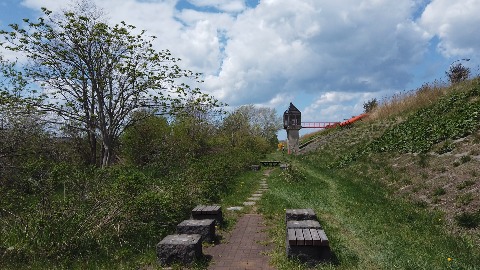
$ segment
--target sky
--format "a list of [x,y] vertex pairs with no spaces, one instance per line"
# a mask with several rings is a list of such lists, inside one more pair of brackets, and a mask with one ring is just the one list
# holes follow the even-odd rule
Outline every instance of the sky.
[[[281,116],[291,101],[302,113],[302,121],[341,121],[363,112],[363,103],[374,98],[381,101],[396,93],[416,89],[423,84],[439,80],[447,81],[445,73],[453,62],[458,60],[472,71],[473,75],[479,75],[480,53],[480,15],[480,0],[257,0],[91,0],[103,9],[112,25],[124,21],[158,37],[154,44],[158,50],[169,49],[173,55],[182,59],[180,65],[184,68],[203,73],[204,83],[198,87],[233,108],[247,104],[275,108]],[[41,16],[40,7],[46,7],[55,12],[72,5],[69,1],[47,0],[0,0],[0,29],[7,29],[10,23],[21,24],[23,18],[35,19]],[[279,133],[279,139],[287,137],[284,131]],[[303,129],[302,133],[314,131]],[[472,59],[467,62],[459,59]]]

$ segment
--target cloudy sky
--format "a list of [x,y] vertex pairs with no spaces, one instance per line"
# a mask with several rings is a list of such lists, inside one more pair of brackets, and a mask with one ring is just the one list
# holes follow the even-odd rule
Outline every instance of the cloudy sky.
[[[302,112],[302,121],[340,121],[362,112],[364,102],[373,98],[381,99],[396,92],[414,89],[427,81],[446,80],[445,72],[454,60],[468,58],[472,61],[461,63],[471,68],[473,74],[479,74],[480,52],[480,0],[246,0],[92,0],[106,12],[112,24],[125,21],[158,37],[155,43],[158,49],[170,49],[175,56],[182,58],[181,66],[204,74],[205,81],[200,88],[233,107],[245,104],[255,104],[276,108],[280,115],[292,101]],[[8,28],[8,23],[21,23],[21,18],[37,18],[40,14],[40,7],[44,6],[54,11],[66,6],[67,1],[49,0],[0,0],[0,28]]]

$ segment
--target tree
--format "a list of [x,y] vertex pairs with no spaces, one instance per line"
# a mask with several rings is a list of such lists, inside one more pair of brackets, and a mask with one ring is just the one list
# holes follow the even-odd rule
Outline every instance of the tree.
[[365,101],[363,105],[364,111],[365,113],[369,113],[373,111],[378,105],[377,99],[375,98],[372,99],[366,102]]
[[272,108],[256,107],[253,105],[242,105],[224,119],[223,128],[226,131],[231,133],[231,139],[232,145],[236,145],[240,141],[247,137],[247,135],[262,138],[269,143],[270,147],[276,147],[278,142],[277,133],[282,127],[282,119],[276,114],[276,110]]
[[25,77],[31,82],[37,83],[43,90],[42,96],[45,102],[40,105],[42,111],[57,114],[62,125],[69,123],[85,132],[88,138],[90,147],[90,163],[97,164],[97,137],[101,142],[101,166],[108,166],[112,161],[113,152],[120,135],[128,125],[133,123],[132,113],[140,109],[152,109],[161,114],[173,114],[187,100],[196,104],[217,105],[217,100],[186,84],[176,82],[187,78],[199,82],[200,74],[180,68],[177,63],[180,59],[173,57],[169,50],[155,51],[152,43],[155,37],[147,37],[145,31],[137,31],[134,26],[122,22],[114,26],[110,26],[102,20],[102,13],[89,1],[77,3],[75,10],[67,10],[56,16],[46,8],[42,8],[44,15],[35,22],[24,19],[27,24],[26,30],[15,24],[10,25],[13,30],[0,32],[7,41],[5,48],[25,54],[30,62],[23,67]]
[[[449,70],[446,74],[451,84],[455,84],[464,81],[468,78],[470,74],[470,70],[469,68],[464,66],[460,63],[458,63],[454,65],[452,64],[449,69]],[[463,59],[462,60],[468,61],[471,59]]]

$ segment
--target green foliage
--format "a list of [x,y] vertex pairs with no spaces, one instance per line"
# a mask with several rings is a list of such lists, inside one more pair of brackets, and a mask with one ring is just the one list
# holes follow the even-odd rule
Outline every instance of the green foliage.
[[459,269],[475,269],[480,261],[478,249],[471,241],[452,235],[443,228],[442,215],[392,197],[392,191],[374,178],[363,176],[359,167],[351,167],[340,169],[327,169],[325,165],[330,158],[323,156],[324,152],[308,154],[297,160],[291,160],[305,176],[303,181],[286,184],[281,171],[274,172],[270,177],[268,193],[262,198],[260,210],[264,213],[272,227],[269,231],[274,245],[271,257],[275,267],[279,269],[310,269],[312,268],[285,257],[285,209],[312,208],[315,212],[330,241],[330,246],[335,261],[317,265],[316,269],[448,269],[447,256],[454,257]]
[[280,175],[282,179],[283,180],[288,183],[294,183],[301,182],[305,181],[306,177],[306,176],[302,169],[294,165],[289,165],[286,169],[282,171]]
[[[158,117],[151,115],[144,116],[144,113],[139,113],[134,116],[135,123],[127,128],[121,138],[122,151],[124,156],[130,164],[144,166],[159,160],[159,155],[166,155],[169,151],[168,139],[170,139],[170,128],[166,119],[162,117]],[[136,118],[140,118],[137,121]]]
[[436,188],[433,192],[433,196],[439,196],[444,195],[446,194],[446,190],[442,187],[440,187]]
[[430,150],[433,145],[444,140],[461,138],[474,132],[479,128],[480,106],[480,99],[477,98],[480,94],[480,86],[477,84],[474,88],[466,92],[455,93],[442,99],[436,104],[420,110],[407,118],[407,120],[393,127],[385,132],[382,137],[372,143],[371,149],[375,151],[424,152]]
[[[153,250],[156,243],[165,235],[174,231],[176,224],[188,217],[190,210],[198,203],[217,203],[237,186],[235,177],[249,168],[252,163],[258,161],[269,146],[262,137],[249,136],[241,140],[238,146],[234,147],[222,140],[226,135],[207,122],[183,116],[169,124],[164,118],[139,113],[138,120],[127,130],[122,138],[123,159],[128,163],[103,169],[76,164],[70,159],[60,160],[53,157],[63,157],[66,153],[27,155],[17,170],[11,172],[16,181],[5,181],[10,184],[0,186],[0,214],[1,218],[0,235],[0,250],[2,258],[0,266],[42,264],[49,266],[53,264],[68,265],[77,260],[130,261],[133,256]],[[47,142],[39,145],[60,145],[50,142],[51,138],[44,136]],[[37,134],[29,133],[36,139]]]
[[61,14],[54,14],[46,9],[42,10],[44,17],[39,18],[37,23],[25,20],[26,29],[16,24],[10,25],[13,30],[0,32],[6,41],[4,47],[9,50],[22,53],[30,60],[28,65],[22,66],[23,76],[28,83],[34,82],[43,88],[43,103],[30,103],[30,106],[40,107],[42,111],[46,111],[56,115],[64,121],[71,122],[71,127],[76,127],[87,135],[90,144],[91,164],[97,164],[96,157],[97,137],[101,142],[101,166],[109,166],[112,162],[119,137],[127,126],[132,123],[132,113],[140,109],[147,109],[166,114],[172,114],[184,110],[186,104],[199,110],[207,110],[219,105],[217,100],[195,88],[191,88],[185,81],[200,83],[200,74],[180,68],[177,64],[181,59],[173,57],[169,50],[155,51],[152,44],[155,37],[145,36],[145,31],[136,32],[135,27],[124,22],[111,26],[105,23],[100,11],[90,2],[84,2],[75,9],[65,11]]
[[[276,113],[275,109],[256,107],[253,105],[245,105],[239,107],[225,118],[222,125],[223,132],[231,135],[230,141],[233,146],[248,147],[254,146],[259,147],[266,143],[266,149],[262,149],[262,151],[269,152],[276,148],[278,141],[276,134],[282,127],[282,120]],[[265,143],[259,141],[262,138]]]

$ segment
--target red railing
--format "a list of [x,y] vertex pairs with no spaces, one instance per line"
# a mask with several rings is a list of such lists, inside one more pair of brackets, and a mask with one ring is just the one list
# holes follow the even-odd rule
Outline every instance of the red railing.
[[302,128],[329,128],[334,127],[341,124],[340,122],[302,122]]
[[360,114],[362,115],[355,116],[349,119],[342,122],[302,122],[302,128],[319,128],[317,129],[325,128],[323,129],[332,128],[338,126],[346,126],[355,122],[367,116],[367,114]]

